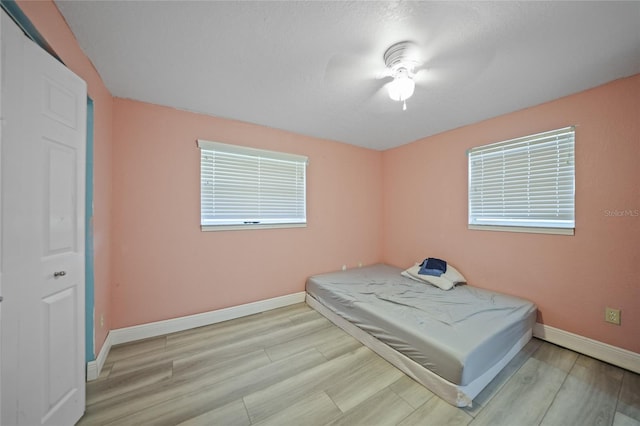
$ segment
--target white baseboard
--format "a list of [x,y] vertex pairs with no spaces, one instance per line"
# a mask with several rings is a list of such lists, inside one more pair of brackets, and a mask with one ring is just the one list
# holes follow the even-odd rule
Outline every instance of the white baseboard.
[[549,326],[537,322],[534,327],[533,335],[541,339],[603,361],[618,366],[636,373],[640,373],[640,354],[581,336]]
[[108,333],[96,360],[88,362],[87,365],[86,379],[89,381],[96,380],[99,376],[103,366],[105,362],[111,347],[113,343],[112,342],[111,335],[112,334]]
[[99,376],[111,346],[163,335],[208,325],[250,315],[298,303],[304,302],[306,292],[300,292],[273,298],[208,312],[134,326],[111,330],[108,334],[97,359],[87,364],[87,380],[94,380]]

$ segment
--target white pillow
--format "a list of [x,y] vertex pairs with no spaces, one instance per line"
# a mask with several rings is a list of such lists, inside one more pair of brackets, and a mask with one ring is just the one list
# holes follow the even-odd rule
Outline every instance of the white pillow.
[[421,267],[417,264],[400,273],[405,277],[413,279],[420,282],[425,282],[440,288],[443,290],[449,290],[457,284],[466,283],[466,280],[462,274],[449,264],[447,264],[447,271],[440,276],[440,277],[428,275],[422,275],[418,273]]
[[467,281],[465,277],[456,269],[452,265],[448,264],[447,265],[447,270],[442,276],[446,277],[448,279],[453,282],[454,285],[459,284],[466,283]]

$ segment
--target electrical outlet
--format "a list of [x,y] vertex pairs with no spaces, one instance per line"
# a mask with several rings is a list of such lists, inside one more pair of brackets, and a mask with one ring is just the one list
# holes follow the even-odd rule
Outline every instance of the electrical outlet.
[[103,328],[104,326],[104,314],[101,314],[100,319],[100,327]]
[[605,310],[605,321],[611,323],[618,325],[622,324],[621,323],[621,310],[619,309],[615,309],[607,307]]
[[342,271],[345,271],[347,269],[346,264],[343,264],[342,267]]

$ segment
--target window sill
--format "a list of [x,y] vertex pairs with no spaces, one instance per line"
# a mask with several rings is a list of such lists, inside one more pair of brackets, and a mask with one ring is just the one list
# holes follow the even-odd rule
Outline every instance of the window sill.
[[201,225],[201,231],[205,232],[246,230],[267,229],[297,228],[303,228],[308,225],[305,223],[295,223],[291,224],[249,224],[227,225]]
[[568,235],[572,236],[575,235],[575,228],[554,228],[532,227],[505,226],[489,225],[473,225],[469,224],[467,228],[471,230],[494,231],[507,232],[528,233],[543,234],[564,235]]

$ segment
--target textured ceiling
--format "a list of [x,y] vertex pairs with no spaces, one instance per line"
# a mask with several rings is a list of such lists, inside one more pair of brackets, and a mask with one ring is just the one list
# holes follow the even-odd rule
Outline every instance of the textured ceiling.
[[[640,72],[640,2],[376,2],[304,1],[289,2],[153,1],[59,1],[55,3],[113,95],[253,123],[380,150],[400,145],[440,132],[538,104]],[[383,87],[387,80],[376,80],[376,74],[384,68],[383,53],[391,44],[408,39],[418,44],[425,68],[406,112],[387,96]]]

